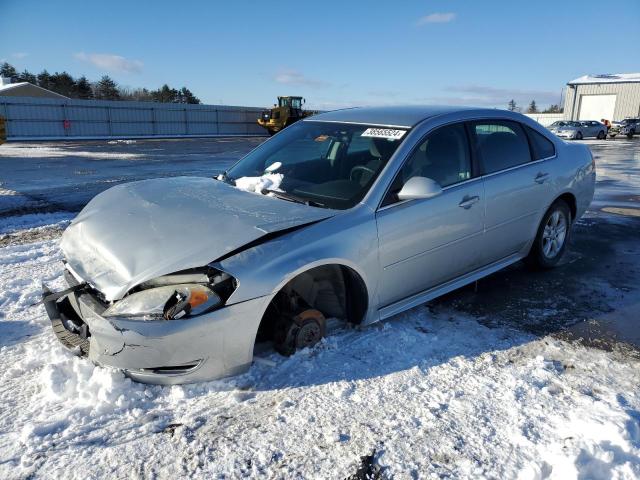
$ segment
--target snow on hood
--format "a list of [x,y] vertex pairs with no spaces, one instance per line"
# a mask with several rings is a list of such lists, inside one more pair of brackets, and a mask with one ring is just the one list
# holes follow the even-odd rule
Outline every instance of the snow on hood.
[[118,185],[98,195],[88,203],[63,234],[61,247],[69,265],[79,276],[104,294],[108,301],[119,299],[132,287],[150,279],[184,269],[201,267],[240,247],[269,233],[334,216],[335,211],[297,204],[261,195],[251,194],[215,179],[194,177],[175,177],[149,180]]

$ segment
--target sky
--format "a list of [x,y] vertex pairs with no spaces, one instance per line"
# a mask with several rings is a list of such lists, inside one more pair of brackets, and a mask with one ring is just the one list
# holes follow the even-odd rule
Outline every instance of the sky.
[[358,1],[170,1],[75,1],[0,0],[0,61],[8,61],[20,71],[66,71],[75,76],[86,75],[92,82],[107,74],[123,86],[157,88],[166,83],[174,87],[186,86],[205,103],[267,107],[275,101],[277,95],[303,95],[309,108],[327,109],[358,105],[417,104],[457,104],[505,108],[512,97],[523,108],[533,99],[540,107],[560,102],[565,82],[588,73],[640,73],[640,1],[628,0],[622,8],[608,8],[606,2],[589,0],[537,1]]

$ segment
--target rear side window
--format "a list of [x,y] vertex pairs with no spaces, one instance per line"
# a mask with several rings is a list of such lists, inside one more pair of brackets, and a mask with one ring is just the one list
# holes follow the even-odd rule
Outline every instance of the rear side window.
[[531,156],[527,137],[522,127],[517,122],[507,121],[491,121],[472,122],[471,127],[475,137],[476,148],[483,166],[483,173],[488,174],[531,162]]
[[555,148],[553,143],[543,135],[539,133],[533,129],[525,126],[531,142],[532,152],[534,160],[538,160],[547,158],[551,157],[555,155]]

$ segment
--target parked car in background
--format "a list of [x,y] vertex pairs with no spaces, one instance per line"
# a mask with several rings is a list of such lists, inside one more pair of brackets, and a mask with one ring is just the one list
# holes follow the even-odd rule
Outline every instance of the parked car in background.
[[549,126],[549,130],[560,138],[580,140],[587,137],[595,137],[599,139],[603,139],[606,138],[607,132],[607,127],[602,123],[597,121],[589,120],[587,121],[559,121]]
[[613,124],[609,131],[609,137],[614,138],[617,134],[624,135],[630,139],[635,135],[640,133],[640,118],[627,118],[619,122],[613,122]]
[[344,109],[306,118],[277,133],[216,178],[185,177],[152,179],[115,186],[92,199],[64,232],[61,242],[68,288],[56,294],[45,288],[43,301],[60,342],[99,364],[120,368],[133,379],[151,383],[172,384],[214,379],[242,372],[252,364],[255,345],[268,342],[285,355],[315,344],[325,335],[327,318],[361,326],[383,320],[472,282],[523,259],[536,268],[554,268],[565,254],[573,223],[584,213],[594,196],[595,164],[588,146],[564,142],[524,115],[492,109],[417,106]]

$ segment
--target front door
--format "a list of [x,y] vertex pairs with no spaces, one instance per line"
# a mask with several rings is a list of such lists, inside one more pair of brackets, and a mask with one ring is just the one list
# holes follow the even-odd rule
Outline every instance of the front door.
[[[483,234],[484,218],[484,194],[482,180],[475,178],[466,131],[463,123],[443,127],[431,133],[409,157],[394,181],[377,215],[381,272],[380,306],[383,307],[435,286],[478,267],[482,259],[478,245]],[[438,196],[428,199],[401,201],[396,197],[405,182],[414,176],[420,176],[434,179],[443,187],[443,192]]]

